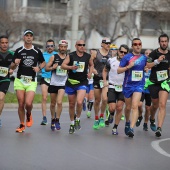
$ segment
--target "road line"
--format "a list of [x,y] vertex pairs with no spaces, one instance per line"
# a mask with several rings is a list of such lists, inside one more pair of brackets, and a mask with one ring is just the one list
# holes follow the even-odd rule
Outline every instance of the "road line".
[[165,141],[170,140],[170,138],[166,138],[168,139],[163,139],[155,141],[153,141],[152,140],[151,145],[153,148],[154,149],[161,154],[165,156],[170,157],[170,154],[168,153],[159,146],[160,143]]

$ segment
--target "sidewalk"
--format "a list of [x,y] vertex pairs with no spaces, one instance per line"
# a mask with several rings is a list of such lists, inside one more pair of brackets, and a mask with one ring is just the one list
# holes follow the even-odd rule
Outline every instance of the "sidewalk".
[[[4,109],[17,109],[18,108],[18,104],[16,103],[5,103],[4,105]],[[37,104],[33,104],[33,109],[41,109],[41,103]],[[68,108],[69,104],[68,106],[68,102],[63,102],[63,108]],[[50,109],[50,103],[47,103],[47,109]]]

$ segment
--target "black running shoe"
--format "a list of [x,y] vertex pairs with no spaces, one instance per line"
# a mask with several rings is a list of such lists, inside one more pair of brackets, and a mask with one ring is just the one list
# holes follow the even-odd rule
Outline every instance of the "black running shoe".
[[144,123],[143,125],[143,129],[144,131],[148,131],[148,127],[147,123]]
[[162,132],[162,129],[159,127],[158,127],[155,133],[155,134],[156,137],[160,137]]
[[76,130],[80,130],[81,128],[80,124],[80,120],[75,120],[75,128]]
[[139,118],[138,116],[138,119],[136,123],[136,127],[140,126],[141,122],[143,118],[141,115]]
[[75,131],[74,125],[70,125],[69,134],[73,134]]

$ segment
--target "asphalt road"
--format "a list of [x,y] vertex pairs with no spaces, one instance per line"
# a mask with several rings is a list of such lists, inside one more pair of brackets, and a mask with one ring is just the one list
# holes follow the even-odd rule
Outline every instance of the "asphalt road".
[[[51,131],[50,127],[50,123],[46,126],[41,126],[40,123],[42,118],[41,111],[37,109],[33,110],[34,125],[30,128],[26,128],[25,132],[21,134],[15,133],[15,129],[19,124],[19,122],[16,109],[5,109],[1,117],[3,126],[0,129],[0,170],[55,170],[53,169],[62,170],[112,170],[110,169],[119,170],[168,170],[170,166],[170,132],[169,130],[170,114],[168,111],[164,123],[162,137],[159,139],[155,137],[154,133],[150,130],[146,132],[142,130],[142,126],[135,128],[135,135],[133,139],[127,137],[124,133],[124,121],[121,121],[118,128],[119,134],[118,136],[111,135],[112,125],[99,130],[92,130],[94,112],[92,118],[88,119],[87,120],[85,112],[82,113],[81,120],[82,129],[74,134],[68,134],[69,124],[68,108],[64,108],[62,114],[60,122],[61,124],[61,131]],[[47,114],[48,121],[50,119],[50,113],[48,109]],[[170,102],[167,106],[167,111],[170,110]]]

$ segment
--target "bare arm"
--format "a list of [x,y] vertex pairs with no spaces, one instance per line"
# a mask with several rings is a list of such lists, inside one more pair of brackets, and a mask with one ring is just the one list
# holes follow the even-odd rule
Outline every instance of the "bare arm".
[[124,67],[119,67],[121,66],[118,67],[117,72],[119,74],[124,72],[128,70],[134,66],[134,61],[133,61],[131,62],[130,63],[130,64]]
[[94,67],[93,60],[94,59],[90,58],[89,63],[89,68],[88,79],[90,79],[92,74],[94,70]]
[[146,67],[151,68],[155,66],[156,65],[160,64],[160,62],[166,58],[164,57],[166,56],[163,55],[159,56],[159,58],[155,60],[153,60],[155,61],[150,63],[148,62],[147,61]]
[[70,57],[68,55],[63,62],[61,66],[61,69],[68,70],[76,70],[78,67],[74,65],[72,66],[70,66],[68,65],[70,61]]
[[48,72],[53,70],[57,68],[58,64],[59,63],[55,63],[52,67],[52,65],[54,61],[54,56],[51,56],[49,61],[46,65],[45,70],[46,71]]

